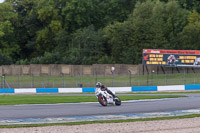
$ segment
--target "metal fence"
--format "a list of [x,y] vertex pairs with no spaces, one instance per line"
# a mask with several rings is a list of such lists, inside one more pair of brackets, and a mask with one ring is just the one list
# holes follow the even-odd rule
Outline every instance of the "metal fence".
[[15,76],[9,76],[5,75],[1,76],[0,88],[66,88],[87,87],[95,87],[95,83],[98,81],[107,86],[108,87],[118,87],[149,86],[153,86],[174,85],[179,85],[196,84],[200,84],[200,74],[198,73],[179,73],[171,74],[173,73],[167,74],[168,73],[162,74],[150,73],[152,74],[146,75],[132,75],[130,74],[126,76],[117,76],[113,75],[109,77],[102,77],[98,76],[84,77],[80,75],[77,77],[63,76],[65,75],[59,76],[19,76],[21,75]]

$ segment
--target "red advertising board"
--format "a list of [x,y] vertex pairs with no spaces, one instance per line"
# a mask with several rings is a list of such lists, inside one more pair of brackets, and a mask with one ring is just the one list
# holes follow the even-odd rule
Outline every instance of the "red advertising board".
[[177,66],[191,67],[200,67],[200,51],[194,50],[168,50],[150,49],[143,49],[143,65],[155,65],[160,66],[158,65],[165,66],[174,66],[179,67]]

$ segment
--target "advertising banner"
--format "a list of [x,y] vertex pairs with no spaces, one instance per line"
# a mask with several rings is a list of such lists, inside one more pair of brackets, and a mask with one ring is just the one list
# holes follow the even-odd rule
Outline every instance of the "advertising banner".
[[149,49],[143,49],[143,65],[147,65],[162,66],[166,66],[183,67],[200,67],[200,51],[188,50],[167,50]]

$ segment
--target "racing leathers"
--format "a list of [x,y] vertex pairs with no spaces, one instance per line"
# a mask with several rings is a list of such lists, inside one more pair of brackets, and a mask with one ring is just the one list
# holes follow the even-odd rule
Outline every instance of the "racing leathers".
[[112,94],[113,98],[116,98],[115,94],[113,94],[113,92],[108,89],[108,88],[103,85],[102,84],[100,88],[102,89],[100,90],[104,90],[107,91],[111,96]]

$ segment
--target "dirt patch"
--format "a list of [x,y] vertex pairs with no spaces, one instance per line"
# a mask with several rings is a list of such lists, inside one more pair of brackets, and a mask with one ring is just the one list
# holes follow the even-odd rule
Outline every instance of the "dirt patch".
[[39,127],[19,128],[6,128],[0,129],[0,133],[199,133],[200,131],[200,116],[196,118],[181,119],[167,120],[152,121],[134,122],[119,123],[97,124],[79,125],[69,126],[59,126]]

